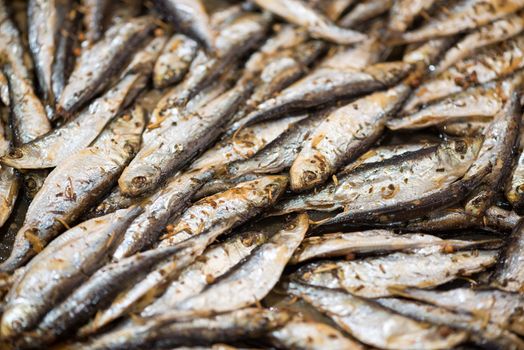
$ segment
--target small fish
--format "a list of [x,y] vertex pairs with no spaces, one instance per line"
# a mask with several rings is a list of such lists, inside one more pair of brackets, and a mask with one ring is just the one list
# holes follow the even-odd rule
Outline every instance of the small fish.
[[247,308],[207,318],[199,317],[178,322],[170,320],[169,313],[155,318],[147,319],[142,323],[129,322],[113,330],[99,336],[86,343],[74,343],[64,349],[118,350],[155,348],[155,344],[165,347],[198,343],[210,343],[261,338],[266,334],[285,325],[290,318],[288,312],[256,308]]
[[383,133],[387,118],[398,109],[411,91],[410,87],[402,83],[393,88],[366,96],[334,110],[319,124],[304,143],[290,169],[290,186],[293,191],[300,192],[314,187],[323,183],[343,165],[364,153]]
[[306,27],[311,36],[320,39],[324,39],[339,44],[350,44],[362,41],[366,39],[366,35],[356,31],[339,27],[330,21],[329,19],[313,9],[303,2],[296,0],[270,0],[268,1],[254,0],[257,5],[284,18],[288,21],[297,25]]
[[241,224],[248,220],[248,219],[257,215],[265,209],[274,204],[283,193],[287,187],[288,179],[286,176],[265,176],[255,180],[242,183],[226,191],[202,199],[194,204],[185,211],[175,222],[172,229],[163,237],[161,237],[160,247],[169,246],[180,242],[190,237],[197,235],[206,231],[218,223],[223,223],[228,230]]
[[422,13],[428,10],[432,7],[436,0],[398,0],[400,1],[395,1],[390,11],[389,28],[392,31],[401,32],[405,32],[415,19],[418,16]]
[[486,128],[488,127],[492,120],[492,118],[468,118],[468,121],[461,121],[451,122],[439,125],[436,125],[436,128],[444,134],[446,135],[460,137],[478,137],[483,135]]
[[222,125],[224,125],[240,103],[245,99],[250,87],[241,82],[236,86],[191,114],[182,114],[178,120],[174,120],[173,124],[158,134],[154,141],[144,145],[122,174],[119,180],[120,189],[125,195],[132,196],[140,195],[153,190],[158,187],[163,179],[178,170],[186,164],[188,160],[202,152],[206,148],[220,135]]
[[330,288],[341,288],[355,295],[370,298],[377,298],[391,295],[391,287],[408,287],[431,288],[448,282],[460,276],[466,276],[483,271],[496,263],[498,252],[493,250],[455,252],[447,254],[438,251],[442,248],[437,246],[437,249],[431,248],[413,253],[395,253],[380,257],[371,257],[360,260],[348,261],[328,261],[310,264],[303,267],[296,273],[296,277],[305,283]]
[[16,200],[17,199],[20,185],[19,179],[17,174],[13,168],[2,165],[0,165],[0,227],[2,227],[9,218],[14,208]]
[[106,15],[106,10],[108,9],[110,2],[109,0],[82,0],[82,5],[84,9],[84,14],[83,19],[85,31],[85,36],[88,43],[93,44],[98,41],[102,37],[103,33],[103,25],[104,19]]
[[422,290],[416,289],[407,289],[403,290],[399,293],[402,297],[409,298],[432,304],[453,311],[457,311],[469,313],[474,317],[494,323],[503,329],[507,329],[523,336],[524,329],[523,314],[518,311],[524,309],[524,300],[522,295],[495,290],[478,290],[466,288],[457,288],[445,291]]
[[150,17],[138,17],[120,25],[116,25],[108,30],[103,39],[98,42],[90,48],[82,53],[68,81],[59,100],[57,110],[57,114],[61,116],[69,116],[78,110],[83,106],[95,95],[103,91],[110,82],[112,77],[121,69],[122,65],[147,37],[154,27]]
[[31,142],[14,149],[11,153],[0,158],[0,162],[18,169],[39,169],[55,167],[64,159],[78,151],[87,147],[95,139],[110,120],[119,113],[129,92],[133,90],[134,85],[141,79],[141,74],[129,74],[119,84],[94,101],[74,119],[51,131],[45,135]]
[[324,103],[385,88],[394,84],[407,75],[412,68],[412,64],[401,62],[386,62],[372,65],[361,70],[350,68],[344,70],[337,68],[320,68],[285,89],[276,96],[262,103],[251,113],[244,118],[241,126],[250,124],[272,118],[276,118],[288,113],[302,111],[307,108],[314,107]]
[[483,0],[465,0],[456,2],[454,6],[443,11],[441,16],[429,21],[427,24],[418,29],[403,34],[401,37],[404,42],[414,42],[427,40],[437,37],[453,35],[467,30],[474,29],[516,12],[524,7],[524,1],[520,0],[493,0],[489,1]]
[[478,319],[466,314],[460,314],[449,311],[443,308],[433,306],[395,298],[376,299],[379,304],[402,315],[424,322],[429,322],[433,324],[449,327],[467,332],[471,341],[483,347],[490,347],[504,349],[511,349],[515,350],[524,348],[524,342],[516,335],[511,332],[486,321],[485,319]]
[[416,321],[393,312],[372,301],[364,299],[342,291],[323,288],[293,282],[288,285],[287,291],[293,295],[303,299],[333,320],[339,327],[364,344],[383,349],[434,349],[451,348],[467,340],[467,333],[459,331],[454,331],[445,326],[438,326]]
[[175,34],[170,38],[155,64],[153,80],[155,88],[164,88],[168,86],[173,85],[181,81],[189,70],[191,63],[196,56],[198,51],[198,44],[190,38],[182,34]]
[[1,70],[0,72],[0,100],[4,105],[9,107],[10,103],[9,94],[9,86],[8,81],[5,75]]
[[139,208],[136,207],[110,214],[106,217],[85,222],[65,233],[69,239],[59,241],[60,244],[51,244],[38,259],[38,263],[34,263],[26,269],[14,291],[10,293],[10,298],[5,308],[0,327],[3,336],[9,338],[17,336],[22,332],[32,329],[50,308],[58,302],[73,288],[77,286],[105,262],[127,225],[140,212]]
[[133,205],[137,205],[144,200],[145,196],[141,197],[127,197],[123,195],[118,186],[115,186],[107,196],[96,206],[91,208],[82,218],[85,219],[90,219],[111,213],[119,209],[124,209],[129,207]]
[[340,16],[347,9],[354,4],[355,0],[336,0],[327,2],[319,0],[309,2],[310,5],[319,10],[328,17],[331,21],[336,21]]
[[312,259],[332,257],[343,257],[354,254],[364,254],[401,251],[416,251],[424,248],[439,247],[443,249],[452,247],[454,249],[462,249],[480,244],[485,244],[490,240],[473,242],[456,240],[444,240],[438,237],[426,234],[397,234],[387,230],[369,230],[360,232],[324,234],[320,236],[307,237],[302,243],[293,256],[290,262],[296,264]]
[[363,350],[364,348],[361,344],[349,338],[336,329],[324,323],[320,322],[292,320],[283,327],[273,331],[269,335],[270,341],[279,348],[313,350],[335,350],[339,349],[354,350]]
[[443,72],[428,80],[415,90],[411,98],[408,100],[403,108],[404,112],[413,112],[418,107],[440,99],[452,94],[459,92],[468,87],[489,82],[509,75],[516,71],[524,66],[523,54],[524,40],[524,36],[522,34],[498,44],[481,49],[476,55],[465,58]]
[[138,108],[131,111],[130,114],[117,119],[108,125],[91,147],[81,150],[62,161],[47,177],[41,189],[31,203],[24,221],[24,225],[17,234],[11,255],[0,266],[0,270],[11,271],[20,266],[37,253],[52,239],[76,220],[108,190],[114,185],[120,173],[139,147],[141,133],[145,125],[143,109]]
[[520,220],[516,227],[514,229],[503,252],[500,257],[500,261],[492,280],[492,284],[496,287],[504,291],[521,293],[524,289],[524,270],[522,267],[522,253],[524,249],[524,220]]
[[495,44],[499,42],[504,41],[517,35],[524,30],[524,19],[521,12],[496,21],[481,27],[477,30],[467,35],[446,52],[444,58],[440,61],[435,70],[432,74],[437,74],[443,72],[460,60],[462,60],[476,51],[486,46]]
[[113,256],[113,260],[118,260],[131,255],[157,241],[162,230],[164,230],[170,218],[177,213],[182,211],[190,204],[190,200],[193,194],[208,180],[214,175],[215,169],[203,169],[205,170],[183,173],[170,179],[162,189],[155,193],[144,199],[142,206],[145,211],[133,221],[127,230],[122,241],[118,246]]
[[507,186],[505,192],[506,197],[511,204],[514,210],[519,214],[524,214],[524,152],[521,151],[514,166],[510,176],[511,176]]
[[388,11],[391,7],[394,1],[390,0],[368,0],[364,1],[360,1],[354,6],[352,10],[342,17],[338,23],[342,27],[347,27],[352,28],[363,23]]
[[[300,214],[281,224],[283,228],[274,235],[265,243],[260,246],[241,262],[220,277],[218,281],[209,285],[199,294],[184,300],[176,306],[177,310],[193,312],[197,314],[201,312],[219,313],[239,309],[256,303],[266,296],[278,281],[291,256],[302,240],[308,228],[309,219],[306,214]],[[222,300],[218,304],[217,300]]]
[[207,49],[211,51],[215,48],[215,40],[216,34],[210,24],[210,19],[201,0],[156,0],[155,2],[160,11],[176,26],[179,31],[191,37],[199,42]]

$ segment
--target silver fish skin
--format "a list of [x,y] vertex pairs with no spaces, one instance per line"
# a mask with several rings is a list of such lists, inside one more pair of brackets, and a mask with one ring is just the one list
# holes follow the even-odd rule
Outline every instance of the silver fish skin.
[[308,3],[312,6],[320,11],[327,17],[332,21],[336,21],[341,15],[347,9],[354,4],[355,0],[336,0],[327,2],[323,1],[313,1]]
[[182,114],[175,124],[159,133],[154,141],[144,145],[122,174],[119,180],[119,187],[124,194],[130,196],[137,196],[153,190],[158,187],[162,179],[178,170],[194,156],[199,154],[202,150],[207,148],[221,134],[221,126],[225,124],[237,107],[244,99],[251,87],[241,82],[236,86],[193,113],[188,115]]
[[433,349],[452,348],[467,339],[466,332],[452,331],[448,327],[438,326],[416,321],[393,312],[372,301],[361,298],[342,291],[323,288],[292,282],[287,289],[289,293],[305,300],[330,318],[340,327],[358,340],[368,345],[384,349]]
[[257,46],[264,37],[269,28],[270,22],[269,16],[252,13],[243,13],[222,27],[217,36],[215,44],[217,53],[213,56],[200,50],[192,62],[189,71],[182,82],[179,85],[167,92],[165,97],[168,101],[166,109],[183,106],[204,88],[211,83],[229,66],[245,53]]
[[20,182],[17,174],[14,169],[0,164],[0,227],[2,227],[9,218],[14,208],[16,200],[17,199],[20,186]]
[[117,185],[111,191],[96,207],[93,207],[81,218],[86,219],[90,219],[111,213],[119,209],[124,209],[129,207],[132,205],[138,205],[147,196],[139,197],[127,197],[123,195]]
[[215,40],[216,34],[210,23],[210,19],[206,11],[206,8],[201,0],[155,0],[156,5],[177,28],[181,32],[191,37],[199,42],[208,50],[213,51],[215,47]]
[[520,0],[494,0],[490,1],[480,0],[466,0],[459,1],[445,12],[443,16],[430,21],[425,25],[418,29],[404,33],[401,37],[404,42],[414,42],[427,40],[437,37],[453,35],[467,30],[474,29],[516,12],[524,7],[524,1]]
[[84,52],[79,58],[77,63],[59,100],[57,108],[57,114],[61,116],[68,116],[78,110],[83,106],[95,95],[103,91],[111,81],[111,77],[121,69],[122,65],[129,57],[146,38],[154,27],[150,17],[139,17],[122,24],[114,26],[107,31],[103,39]]
[[522,296],[515,293],[511,293],[495,290],[477,290],[465,288],[457,288],[446,291],[441,291],[410,289],[403,290],[399,293],[402,297],[409,298],[432,304],[456,312],[458,311],[471,314],[474,318],[484,319],[495,324],[501,328],[510,330],[520,335],[524,333],[523,322],[523,315],[519,312],[524,306],[524,300]]
[[400,0],[394,2],[393,6],[391,7],[389,23],[389,30],[397,32],[405,32],[412,23],[416,17],[425,11],[429,10],[435,2],[437,0]]
[[313,259],[333,257],[342,257],[355,254],[363,254],[402,251],[415,251],[426,248],[440,247],[443,249],[463,249],[488,242],[484,241],[474,242],[470,241],[452,240],[442,239],[433,235],[416,233],[412,234],[397,234],[388,230],[377,229],[365,231],[346,233],[331,233],[306,238],[295,252],[289,263],[296,264]]
[[[307,214],[300,214],[283,223],[282,229],[255,250],[243,261],[234,267],[212,284],[208,286],[199,294],[183,301],[176,306],[177,310],[193,312],[197,314],[203,312],[221,313],[238,309],[257,303],[268,294],[278,281],[291,256],[302,240],[309,226],[309,219]],[[221,300],[220,304],[215,302]]]
[[339,349],[356,350],[363,350],[364,348],[361,344],[349,338],[336,329],[324,323],[308,321],[296,321],[292,320],[283,327],[273,331],[269,335],[270,341],[276,346],[280,348],[307,350],[335,350]]
[[469,118],[469,121],[462,121],[446,123],[441,125],[437,125],[436,128],[444,134],[446,135],[458,137],[478,137],[483,135],[485,130],[492,120],[492,118]]
[[59,10],[58,7],[63,6],[67,6],[67,0],[30,0],[28,3],[28,24],[29,44],[35,65],[36,75],[38,79],[38,83],[43,94],[44,99],[49,103],[54,104],[54,99],[52,87],[52,71],[53,63],[56,53],[56,47],[59,28],[62,24],[59,20],[58,15]]
[[169,180],[163,188],[145,199],[143,204],[144,212],[136,218],[126,231],[123,240],[118,246],[113,256],[114,261],[130,256],[143,248],[156,242],[162,230],[164,230],[170,218],[177,213],[182,211],[190,204],[190,200],[193,194],[207,181],[215,174],[215,169],[205,169],[203,170],[184,173]]
[[92,44],[98,41],[102,37],[103,33],[103,24],[106,11],[109,7],[110,1],[108,0],[82,0],[82,4],[84,8],[84,14],[83,19],[85,31],[85,36],[88,43]]
[[139,212],[140,208],[136,207],[114,213],[100,219],[94,219],[73,228],[74,232],[67,233],[70,239],[58,247],[50,247],[54,250],[40,258],[38,264],[33,264],[26,270],[11,296],[4,312],[0,326],[3,336],[10,338],[18,335],[22,332],[30,329],[39,321],[41,317],[72,289],[80,284],[109,258],[110,251],[115,245],[127,225]]
[[[207,318],[203,317],[185,320],[181,322],[172,322],[168,313],[159,317],[144,320],[144,323],[127,323],[84,344],[71,344],[70,349],[109,349],[113,350],[120,349],[141,349],[159,346],[163,348],[180,345],[199,343],[211,343],[225,341],[234,341],[238,339],[245,339],[258,338],[286,324],[290,317],[288,312],[255,308],[247,308]],[[65,349],[69,349],[66,345]]]
[[222,243],[218,243],[208,248],[203,254],[201,258],[197,258],[195,262],[182,271],[178,278],[172,281],[167,288],[164,294],[147,306],[140,314],[141,317],[148,317],[161,314],[168,309],[172,309],[182,301],[198,294],[214,281],[243,260],[254,250],[261,245],[267,242],[276,231],[274,228],[259,225],[232,236]]
[[521,121],[521,114],[519,98],[515,92],[506,102],[503,107],[497,114],[485,132],[485,139],[479,154],[479,158],[468,172],[468,173],[476,171],[481,172],[483,168],[490,168],[489,172],[483,179],[482,184],[471,193],[465,205],[465,211],[477,216],[482,215],[493,202],[500,187],[506,183],[506,179],[509,174],[513,159],[516,153]]
[[38,169],[55,167],[64,159],[78,151],[87,147],[100,133],[109,121],[121,111],[123,102],[136,83],[141,79],[141,74],[131,74],[124,78],[118,85],[111,89],[104,95],[94,101],[74,119],[31,142],[14,149],[12,153],[0,158],[0,162],[14,167],[18,169]]
[[5,75],[1,70],[0,73],[0,101],[6,106],[10,106],[9,90],[9,86],[8,81]]
[[316,69],[310,74],[285,89],[276,96],[263,102],[252,112],[244,118],[241,126],[251,124],[272,118],[276,118],[288,113],[302,110],[345,97],[353,96],[385,88],[394,84],[407,75],[412,68],[411,64],[402,62],[386,62],[372,65],[360,70],[352,68],[342,69],[335,69],[328,67]]
[[391,118],[387,123],[387,127],[391,130],[411,130],[420,129],[440,124],[468,120],[470,119],[475,120],[479,119],[489,121],[502,107],[505,101],[508,97],[501,88],[501,84],[488,84],[484,86],[474,87],[423,107],[420,111],[396,118]]
[[315,129],[304,143],[290,169],[290,186],[293,191],[300,192],[314,187],[323,183],[343,165],[364,153],[383,133],[387,118],[398,109],[411,91],[411,87],[401,84],[384,92],[377,92],[352,102],[331,112]]
[[505,248],[500,257],[500,260],[495,273],[492,279],[492,283],[495,287],[508,292],[514,292],[521,293],[524,289],[524,270],[522,267],[522,253],[524,249],[524,221],[520,220],[516,227],[513,230]]
[[48,119],[43,105],[35,94],[31,83],[24,77],[24,73],[17,68],[18,64],[13,64],[11,59],[6,54],[0,54],[0,66],[3,66],[3,70],[8,80],[10,97],[10,105],[12,108],[12,123],[15,145],[21,145],[27,143],[45,134],[51,130],[51,125]]
[[204,232],[208,230],[219,223],[223,223],[228,230],[240,224],[257,215],[262,211],[275,203],[285,190],[289,179],[285,176],[273,175],[271,176],[265,176],[255,180],[242,183],[228,190],[202,199],[191,206],[174,222],[173,227],[167,234],[162,237],[159,247],[164,247],[176,244],[186,239]]
[[145,125],[144,114],[142,108],[136,108],[126,115],[110,123],[90,147],[75,153],[60,163],[47,177],[41,189],[30,204],[23,226],[17,234],[11,255],[0,266],[0,270],[11,271],[20,266],[37,253],[64,229],[68,225],[74,223],[84,211],[92,205],[114,185],[119,175],[139,147],[140,141],[140,136]]
[[296,277],[305,283],[330,288],[341,288],[355,295],[368,298],[378,298],[392,295],[392,287],[409,287],[430,288],[443,284],[460,276],[465,276],[483,271],[496,263],[498,252],[493,250],[471,251],[456,252],[448,254],[439,252],[440,247],[430,247],[412,254],[404,253],[395,253],[381,257],[371,257],[360,260],[350,261],[328,261],[309,264],[297,271]]
[[261,7],[281,17],[294,24],[307,28],[312,37],[329,41],[339,44],[350,44],[362,41],[366,39],[366,35],[352,30],[339,27],[333,23],[326,17],[313,9],[303,2],[295,0],[271,0],[267,1],[255,0],[255,3]]
[[521,217],[513,211],[508,211],[503,209],[496,206],[491,206],[485,213],[485,217],[487,222],[487,226],[495,228],[499,231],[504,231],[511,232],[515,227],[518,223]]
[[465,58],[443,72],[428,80],[419,87],[418,87],[402,109],[406,112],[413,112],[418,107],[440,99],[452,94],[459,92],[468,87],[489,82],[511,74],[524,66],[524,62],[519,58],[523,56],[524,36],[522,34],[501,43],[481,49],[476,55]]
[[[475,160],[481,146],[481,139],[464,139],[445,142],[439,145],[399,155],[383,162],[369,164],[361,166],[326,185],[317,192],[298,195],[276,205],[277,212],[284,213],[309,210],[328,211],[344,208],[344,213],[370,212],[377,210],[382,213],[389,209],[396,210],[400,203],[407,203],[420,198],[429,193],[446,187],[463,177]],[[423,178],[416,174],[424,174]]]
[[170,38],[162,52],[155,63],[153,81],[155,88],[164,88],[168,86],[173,85],[181,81],[189,70],[191,63],[196,56],[198,51],[198,44],[190,38],[182,34],[177,33]]
[[521,33],[524,29],[524,19],[521,12],[501,19],[481,27],[477,30],[467,35],[453,46],[450,50],[447,51],[443,59],[441,60],[432,74],[437,74],[443,72],[457,62],[465,58],[481,48],[490,45],[509,39]]
[[402,315],[425,322],[429,322],[433,324],[449,327],[469,333],[469,337],[471,341],[483,347],[488,347],[516,350],[524,348],[524,343],[518,336],[507,330],[498,327],[482,319],[476,319],[468,315],[455,313],[447,310],[446,309],[396,298],[382,298],[376,300],[379,304]]
[[509,180],[506,186],[505,193],[507,200],[511,203],[513,210],[519,214],[524,214],[524,199],[523,195],[524,185],[524,153],[521,148],[517,157],[510,176]]
[[300,123],[307,116],[290,116],[290,117],[263,122],[243,128],[237,133],[220,141],[216,145],[205,152],[196,160],[190,165],[191,169],[203,169],[208,167],[228,164],[237,161],[245,160],[252,157],[296,124]]
[[343,27],[348,27],[352,28],[368,20],[378,16],[388,11],[391,7],[394,1],[390,0],[366,0],[357,3],[352,10],[345,15],[339,20],[338,24]]

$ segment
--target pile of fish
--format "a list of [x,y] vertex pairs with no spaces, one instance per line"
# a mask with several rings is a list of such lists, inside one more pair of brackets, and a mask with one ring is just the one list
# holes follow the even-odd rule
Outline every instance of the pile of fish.
[[524,349],[524,217],[524,94],[524,0],[0,0],[0,349],[171,349],[178,348],[241,349]]

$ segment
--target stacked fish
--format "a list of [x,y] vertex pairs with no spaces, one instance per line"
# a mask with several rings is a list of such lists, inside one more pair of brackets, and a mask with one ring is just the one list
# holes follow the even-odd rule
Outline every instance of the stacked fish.
[[163,349],[200,346],[215,349],[256,348],[309,349],[434,349],[469,348],[524,349],[524,187],[524,130],[522,113],[524,76],[524,0],[153,0],[0,0],[0,246],[4,260],[0,265],[1,349]]

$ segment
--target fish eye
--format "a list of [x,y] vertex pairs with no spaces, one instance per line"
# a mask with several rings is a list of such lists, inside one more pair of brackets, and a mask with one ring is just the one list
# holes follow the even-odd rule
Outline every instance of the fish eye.
[[467,152],[468,148],[467,144],[465,141],[461,140],[455,142],[455,151],[461,154],[465,154]]
[[14,159],[18,159],[23,157],[23,152],[19,149],[14,149],[9,152],[9,157]]
[[146,185],[147,181],[146,177],[142,176],[137,176],[132,179],[132,182],[133,186],[138,187],[138,188],[142,187]]

